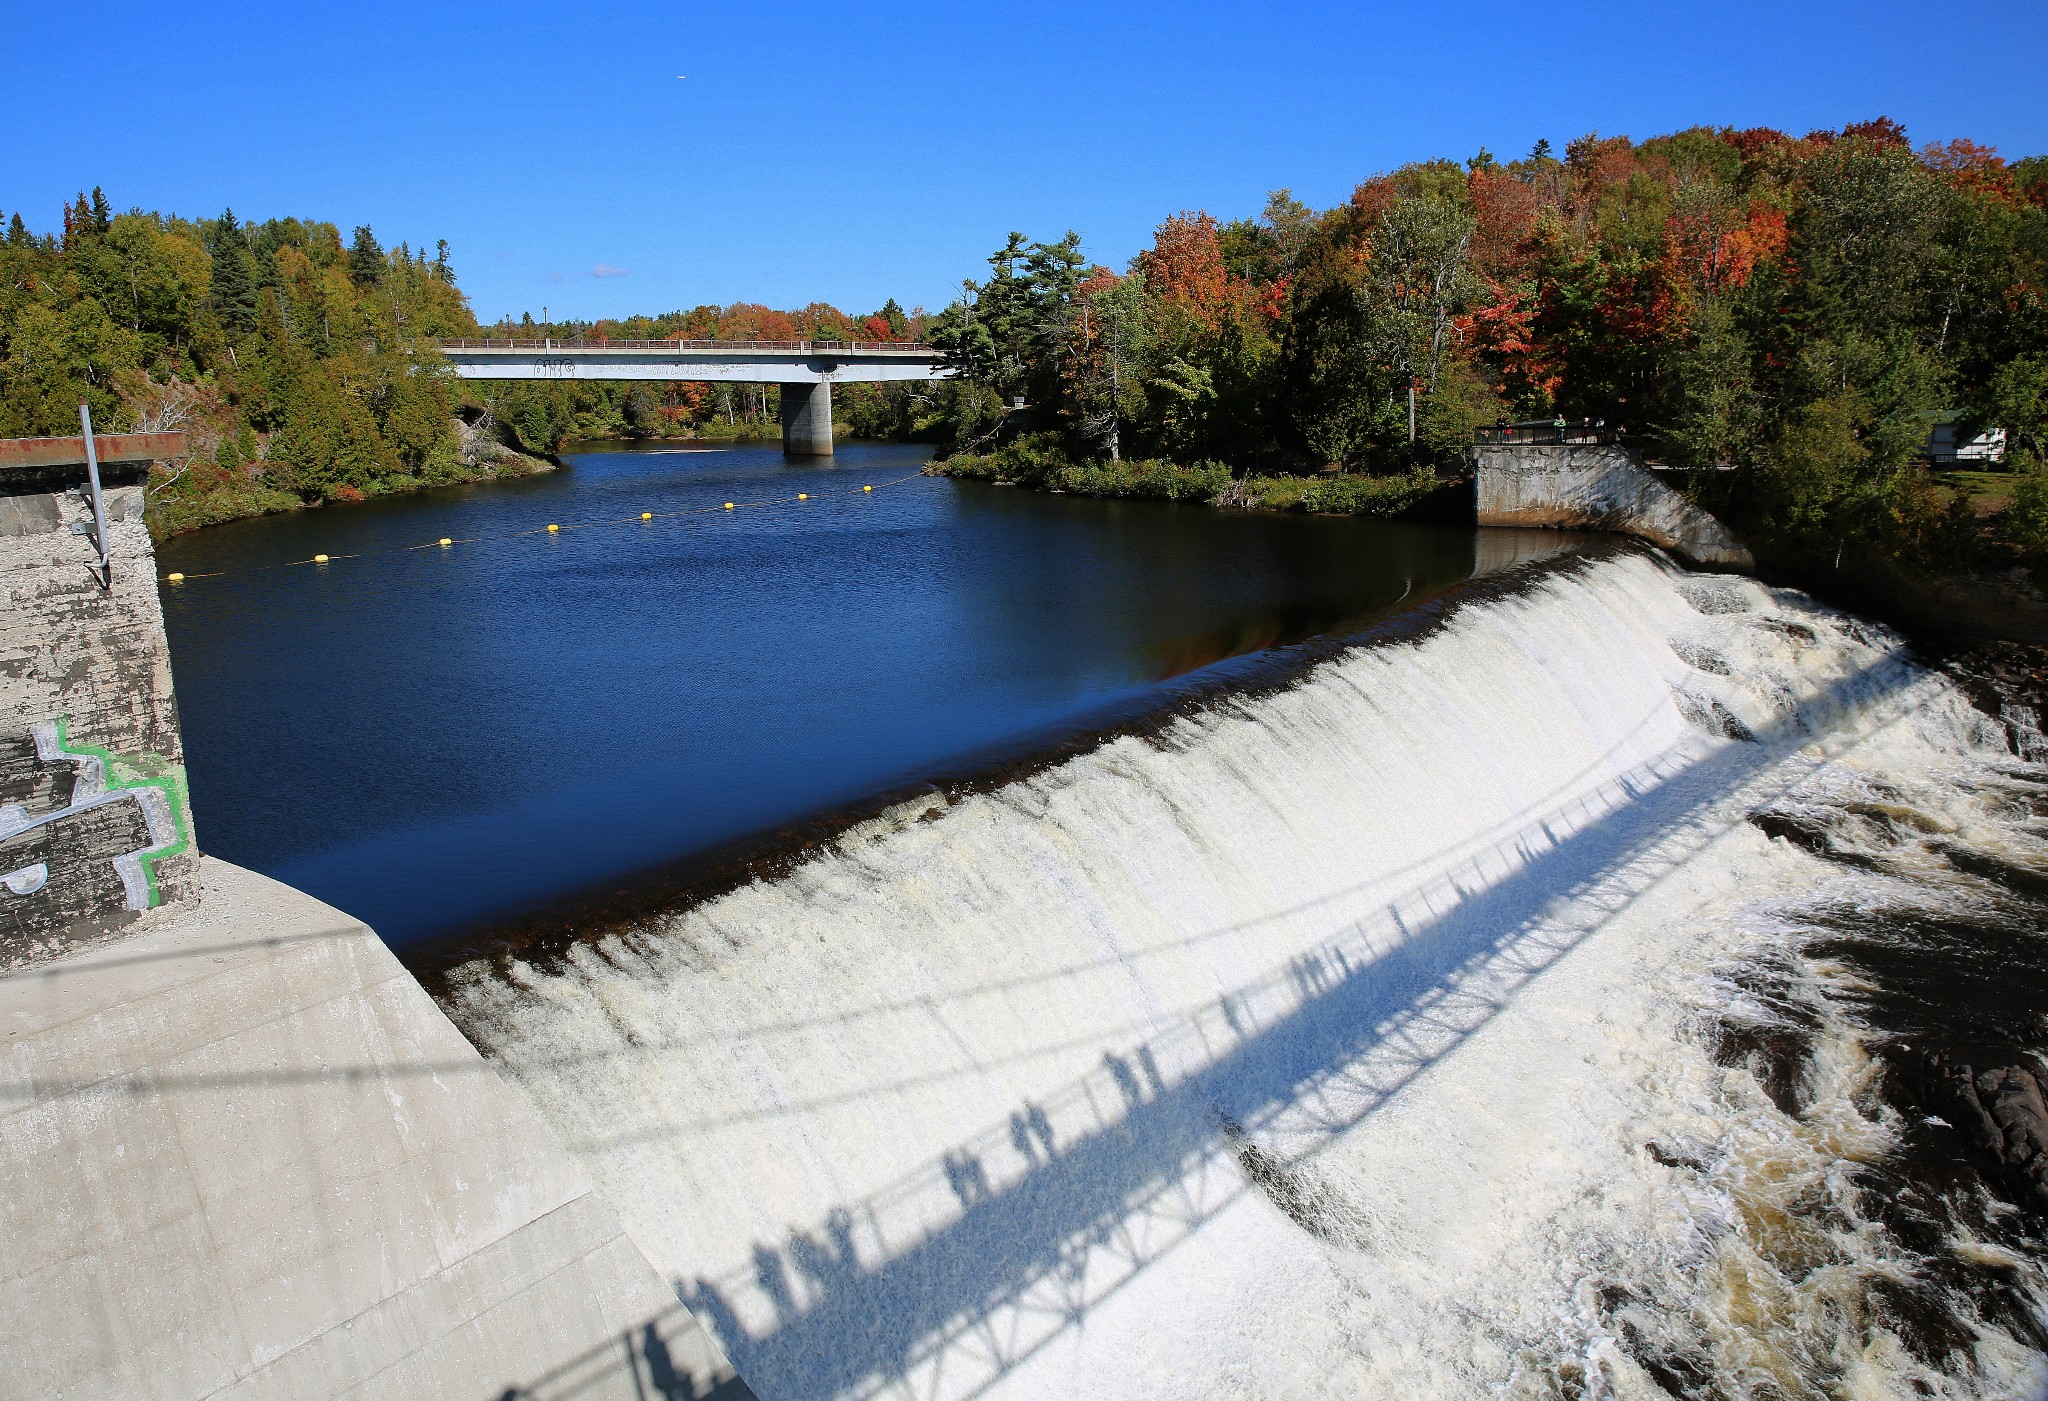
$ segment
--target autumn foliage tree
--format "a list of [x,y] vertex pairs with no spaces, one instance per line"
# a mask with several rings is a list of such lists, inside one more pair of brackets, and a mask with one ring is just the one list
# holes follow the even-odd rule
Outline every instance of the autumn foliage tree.
[[[1079,394],[1038,405],[1012,429],[1058,433],[1076,459],[1135,451],[1301,471],[1457,471],[1477,425],[1558,416],[1602,421],[1645,456],[1685,468],[1734,467],[1697,479],[1699,491],[1780,550],[1834,558],[1849,548],[1925,564],[1966,537],[1919,462],[1932,420],[1948,416],[1966,433],[2002,425],[2022,466],[2048,446],[2048,158],[2009,162],[1988,147],[1961,139],[1914,149],[1897,123],[1880,119],[1798,137],[1769,129],[1695,128],[1642,142],[1595,134],[1515,160],[1429,161],[1365,180],[1338,206],[1317,212],[1278,190],[1259,217],[1220,223],[1201,211],[1168,217],[1122,275],[1101,269],[1072,301],[1085,326],[1120,328],[1107,358],[1100,338],[1057,342]],[[1032,373],[1028,348],[1006,373],[1016,383]]]

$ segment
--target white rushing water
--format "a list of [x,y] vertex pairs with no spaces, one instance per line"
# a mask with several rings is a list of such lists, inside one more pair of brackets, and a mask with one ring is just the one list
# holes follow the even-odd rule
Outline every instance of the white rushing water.
[[[2034,1352],[1957,1290],[1937,1302],[1966,1340],[1942,1360],[1916,1356],[1875,1299],[1916,1279],[1917,1260],[1873,1219],[1852,1168],[1885,1156],[1902,1128],[1872,1096],[1870,1055],[1825,995],[1829,970],[1801,957],[1785,912],[1818,897],[1877,900],[1894,878],[1832,865],[1744,820],[1759,807],[1838,802],[1879,782],[2036,865],[2048,852],[1979,779],[2016,771],[1993,726],[1885,633],[1787,594],[1630,555],[1550,570],[1519,591],[1465,604],[1425,637],[1344,651],[1284,690],[1228,701],[982,794],[921,804],[860,827],[790,871],[536,966],[464,969],[451,984],[450,1013],[526,1091],[761,1396],[1661,1396],[1677,1374],[1708,1395],[2031,1395],[2043,1381]],[[1739,971],[1770,959],[1810,1010],[1800,1106],[1781,1109],[1757,1067],[1716,1053],[1715,1026],[1773,1020]],[[2034,1267],[1960,1238],[1995,1271]]]

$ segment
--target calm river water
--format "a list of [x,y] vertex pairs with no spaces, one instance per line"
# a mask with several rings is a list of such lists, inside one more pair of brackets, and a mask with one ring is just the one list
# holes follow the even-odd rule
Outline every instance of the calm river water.
[[1203,507],[1056,497],[918,476],[925,448],[849,444],[829,466],[788,463],[775,445],[690,449],[589,445],[548,476],[230,524],[170,541],[159,563],[192,577],[163,591],[199,838],[204,850],[287,881],[364,919],[400,948],[568,899],[902,786],[971,770],[978,757],[1029,746],[1147,703],[1260,647],[1378,616],[1461,580],[1565,545],[1560,535],[1220,512]]

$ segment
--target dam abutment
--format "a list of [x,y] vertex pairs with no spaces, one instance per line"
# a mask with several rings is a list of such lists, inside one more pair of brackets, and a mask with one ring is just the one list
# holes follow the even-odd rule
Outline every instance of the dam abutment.
[[142,520],[143,478],[150,458],[176,452],[175,434],[101,438],[98,490],[86,475],[82,439],[0,442],[0,1027],[0,1241],[0,1362],[8,1395],[287,1398],[740,1397],[750,1394],[515,1088],[502,1082],[370,928],[306,894],[196,851],[153,550]]
[[197,893],[197,856],[152,546],[143,520],[143,479],[152,457],[180,450],[179,435],[101,435],[97,487],[89,478],[83,439],[35,439],[0,442],[0,777],[0,970],[27,966],[114,936],[147,914],[187,904]]
[[1750,551],[1727,526],[1657,478],[1633,453],[1617,443],[1539,443],[1483,442],[1473,448],[1477,524],[1484,526],[1529,526],[1618,531],[1648,541],[1701,568],[1754,572],[1755,562]]

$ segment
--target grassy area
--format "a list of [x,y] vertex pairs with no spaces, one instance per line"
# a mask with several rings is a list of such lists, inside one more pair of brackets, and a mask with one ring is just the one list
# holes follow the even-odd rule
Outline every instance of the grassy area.
[[1936,484],[1968,499],[1975,513],[1981,517],[1992,515],[2011,504],[2020,474],[2003,470],[1955,469],[1939,471],[1935,474]]

